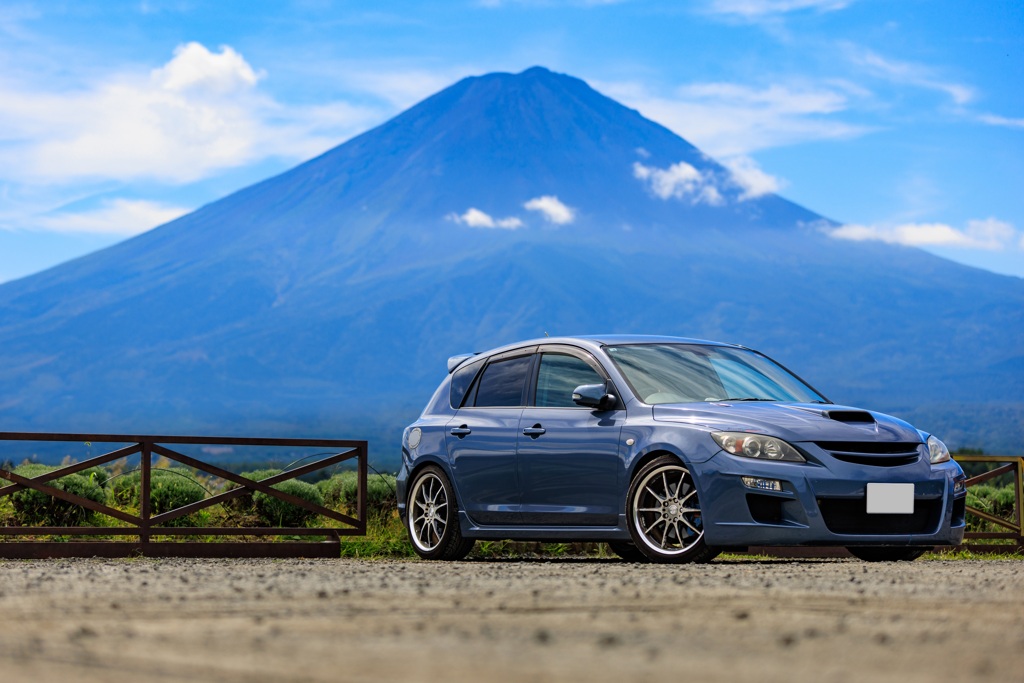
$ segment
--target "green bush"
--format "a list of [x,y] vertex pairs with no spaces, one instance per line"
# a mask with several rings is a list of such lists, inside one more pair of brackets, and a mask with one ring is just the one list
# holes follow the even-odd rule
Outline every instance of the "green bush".
[[[168,469],[151,469],[150,508],[152,515],[157,515],[204,499],[207,491],[194,479],[194,475],[189,469],[177,467]],[[141,479],[141,472],[136,471],[112,479],[110,487],[113,499],[121,505],[136,508],[140,507]],[[197,523],[192,514],[166,522],[166,526],[193,526]]]
[[[245,512],[252,512],[254,504],[253,497],[252,490],[235,498],[228,501],[225,505],[232,509]],[[259,481],[279,474],[283,471],[279,469],[264,469],[253,471],[240,473],[240,476],[257,481]],[[228,480],[224,491],[229,491],[240,488],[239,484]]]
[[[303,526],[317,514],[262,492],[256,492],[253,496],[253,502],[256,512],[267,525],[275,527],[298,527]],[[323,505],[324,500],[323,496],[316,486],[302,481],[292,479],[275,484],[272,488],[283,492],[317,505]]]
[[1012,485],[997,487],[983,484],[968,489],[967,505],[998,516],[1005,517],[1012,515],[1015,504],[1015,493]]
[[[321,481],[316,484],[323,495],[327,506],[336,509],[342,509],[355,513],[358,484],[357,472],[347,471]],[[367,479],[367,511],[371,514],[389,513],[396,509],[396,478],[392,475],[384,475],[370,474]]]
[[[22,525],[75,526],[93,522],[96,513],[74,504],[32,489],[26,489],[10,495],[16,521]],[[67,475],[56,480],[47,482],[48,486],[77,495],[97,503],[106,504],[107,493],[102,484],[106,481],[107,475],[103,468],[93,467],[78,473]],[[27,478],[33,478],[62,468],[38,464],[26,464],[13,469],[14,473]]]

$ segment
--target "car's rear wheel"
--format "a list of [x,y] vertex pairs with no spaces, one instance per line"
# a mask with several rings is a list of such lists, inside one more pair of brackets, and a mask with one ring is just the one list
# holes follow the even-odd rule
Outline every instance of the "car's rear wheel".
[[870,562],[897,561],[913,561],[925,553],[929,549],[925,547],[891,547],[869,546],[851,546],[846,549],[853,555],[861,560]]
[[622,559],[629,562],[645,562],[649,559],[631,542],[627,541],[609,541],[608,544],[612,552]]
[[649,560],[666,563],[708,562],[721,552],[706,545],[704,538],[703,517],[695,483],[691,472],[675,457],[666,455],[654,459],[642,467],[634,477],[627,496],[627,517],[634,546]]
[[428,465],[417,473],[412,484],[407,505],[407,527],[414,550],[421,558],[435,560],[458,560],[464,558],[474,546],[474,540],[463,538],[459,527],[457,505],[452,487],[443,471],[435,465]]

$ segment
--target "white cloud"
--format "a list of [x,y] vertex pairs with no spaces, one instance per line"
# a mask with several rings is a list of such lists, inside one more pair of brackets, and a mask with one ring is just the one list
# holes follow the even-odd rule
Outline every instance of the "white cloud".
[[1024,128],[1024,118],[1011,118],[990,114],[983,114],[978,116],[978,120],[989,125],[1016,128]]
[[560,201],[556,196],[550,195],[546,195],[529,200],[524,204],[524,208],[531,211],[537,211],[541,213],[546,220],[557,225],[563,225],[572,223],[575,219],[575,209],[569,207]]
[[854,0],[711,0],[708,9],[712,13],[737,16],[745,18],[758,18],[770,15],[777,15],[802,10],[813,10],[821,12],[826,12],[840,10],[852,4]]
[[829,234],[834,238],[856,241],[872,240],[911,246],[940,246],[999,251],[1014,247],[1015,242],[1019,248],[1024,248],[1024,235],[1018,243],[1018,233],[1011,224],[991,217],[986,219],[969,221],[964,229],[960,230],[943,223],[914,223],[891,226],[846,225],[830,230]]
[[741,189],[740,200],[752,199],[765,195],[779,192],[784,186],[783,181],[763,171],[754,160],[746,156],[738,156],[726,159],[721,162],[730,172],[732,182]]
[[60,212],[38,218],[37,223],[38,228],[55,232],[105,234],[128,236],[140,233],[184,215],[189,209],[143,200],[113,199],[105,202],[98,208],[80,212]]
[[851,99],[868,96],[862,88],[840,81],[832,81],[823,84],[777,83],[762,87],[720,82],[693,83],[665,93],[655,93],[638,83],[602,83],[597,87],[603,92],[638,110],[645,116],[666,126],[715,157],[746,155],[759,150],[818,140],[853,138],[870,131],[868,127],[835,120],[834,116],[849,109]]
[[713,175],[703,173],[690,164],[681,161],[665,169],[647,166],[638,162],[633,163],[633,176],[645,182],[654,194],[664,200],[674,198],[682,200],[687,199],[693,204],[705,203],[711,205],[720,205],[724,203],[724,199],[715,185]]
[[924,65],[888,59],[868,49],[846,43],[845,50],[850,61],[865,68],[876,76],[898,84],[909,85],[925,89],[941,92],[947,95],[958,105],[964,105],[975,99],[975,91],[972,87],[938,78],[933,68]]
[[518,217],[509,217],[501,219],[495,219],[490,215],[478,209],[471,207],[465,213],[461,215],[453,213],[449,214],[447,218],[457,223],[476,228],[485,228],[516,229],[524,226],[522,222]]
[[15,182],[68,183],[84,179],[128,181],[142,178],[182,184],[211,176],[218,171],[274,157],[300,160],[320,153],[379,119],[377,110],[338,103],[314,107],[287,107],[262,94],[257,87],[261,75],[230,47],[224,46],[214,53],[196,42],[180,46],[167,64],[147,72],[120,72],[74,89],[46,89],[35,82],[14,82],[0,75],[0,126],[7,144],[0,148],[0,178]]
[[163,67],[153,70],[151,76],[162,88],[172,91],[183,91],[191,89],[200,89],[220,93],[231,93],[253,87],[264,74],[257,74],[241,55],[228,46],[222,46],[219,54],[212,53],[204,46],[195,42],[177,46],[172,60]]

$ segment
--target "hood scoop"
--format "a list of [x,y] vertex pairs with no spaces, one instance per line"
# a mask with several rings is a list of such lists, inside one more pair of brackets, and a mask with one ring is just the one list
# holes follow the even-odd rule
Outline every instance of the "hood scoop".
[[860,410],[827,410],[822,412],[824,416],[836,421],[853,424],[873,424],[876,422],[873,416],[869,412]]

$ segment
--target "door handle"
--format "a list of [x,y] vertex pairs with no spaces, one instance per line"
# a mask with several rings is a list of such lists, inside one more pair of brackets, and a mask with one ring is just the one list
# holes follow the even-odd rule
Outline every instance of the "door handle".
[[532,427],[524,428],[523,430],[523,434],[535,439],[541,435],[543,435],[546,431],[540,424],[536,424]]
[[450,434],[459,437],[460,439],[470,434],[472,430],[465,424],[458,427],[455,427],[450,430]]

